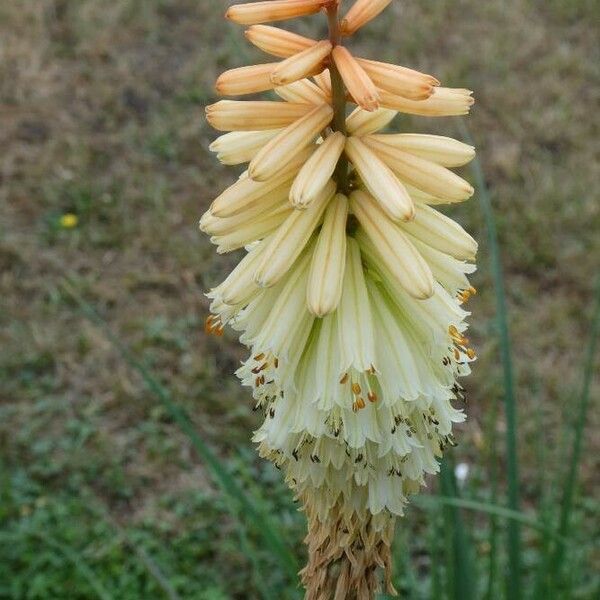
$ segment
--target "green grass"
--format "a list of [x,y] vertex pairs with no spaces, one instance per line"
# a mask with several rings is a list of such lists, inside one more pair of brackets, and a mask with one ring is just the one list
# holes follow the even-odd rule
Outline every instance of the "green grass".
[[[264,58],[245,43],[239,28],[221,21],[221,4],[189,0],[26,0],[1,5],[0,117],[2,149],[0,217],[0,599],[182,598],[191,599],[301,598],[294,571],[304,562],[304,521],[276,469],[257,458],[248,439],[260,420],[232,373],[244,355],[231,333],[216,341],[201,334],[207,304],[201,293],[223,277],[236,257],[218,256],[195,225],[215,194],[235,177],[234,170],[221,168],[205,149],[214,136],[204,122],[202,105],[214,100],[212,84],[219,70]],[[597,396],[598,291],[593,290],[600,242],[594,154],[597,141],[589,116],[600,71],[593,25],[599,14],[593,1],[539,0],[438,2],[393,2],[389,18],[376,20],[355,42],[357,52],[433,72],[450,85],[472,87],[478,101],[466,124],[477,143],[479,162],[463,173],[477,186],[478,198],[451,211],[481,243],[470,336],[480,356],[468,381],[468,422],[456,429],[460,446],[447,455],[443,471],[412,503],[397,530],[395,585],[406,599],[594,599],[600,594],[596,540],[599,506],[592,493],[597,486],[598,416],[591,403]],[[456,121],[402,118],[394,125],[400,130],[456,135]],[[70,211],[79,217],[77,228],[62,229],[59,218]],[[315,18],[299,25],[304,33],[317,33]],[[455,476],[454,467],[469,467],[464,482]]]

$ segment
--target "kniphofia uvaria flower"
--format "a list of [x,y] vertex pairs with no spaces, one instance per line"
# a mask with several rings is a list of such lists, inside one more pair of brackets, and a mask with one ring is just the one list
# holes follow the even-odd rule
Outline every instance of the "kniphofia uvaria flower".
[[[341,0],[273,0],[231,6],[226,17],[246,26],[246,39],[271,56],[264,64],[235,68],[220,75],[216,87],[220,95],[237,97],[271,90],[280,100],[242,100],[228,98],[206,108],[208,122],[223,133],[210,147],[225,165],[248,164],[240,179],[218,196],[200,222],[221,253],[245,248],[245,256],[225,280],[210,292],[211,313],[205,329],[219,335],[228,323],[251,352],[236,374],[251,391],[266,420],[254,435],[260,454],[283,469],[287,482],[302,503],[308,519],[308,564],[301,574],[309,599],[371,598],[378,587],[380,567],[390,592],[390,548],[395,524],[409,498],[423,486],[425,475],[436,473],[444,447],[454,444],[452,425],[465,419],[462,411],[454,406],[464,397],[458,378],[467,374],[474,354],[466,337],[464,302],[475,292],[466,278],[473,271],[477,245],[468,233],[439,210],[438,206],[464,201],[474,193],[471,185],[450,170],[472,160],[474,148],[446,137],[408,133],[381,133],[399,112],[434,117],[467,114],[474,101],[469,90],[444,87],[435,77],[412,69],[353,55],[348,39],[388,6],[391,0],[357,0],[344,12]],[[328,16],[329,39],[309,39],[268,23],[319,13]]]

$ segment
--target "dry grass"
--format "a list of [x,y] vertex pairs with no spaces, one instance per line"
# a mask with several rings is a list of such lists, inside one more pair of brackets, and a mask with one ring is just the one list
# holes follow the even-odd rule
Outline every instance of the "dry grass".
[[[246,46],[238,28],[220,23],[221,3],[192,0],[21,0],[0,6],[0,250],[2,309],[0,316],[0,461],[13,470],[26,469],[51,494],[79,473],[115,510],[121,521],[170,514],[157,506],[162,495],[209,485],[183,438],[148,399],[142,385],[60,291],[60,280],[67,272],[120,336],[145,358],[193,414],[198,429],[226,458],[234,447],[249,445],[249,431],[257,422],[246,393],[239,389],[231,372],[243,354],[233,338],[207,339],[200,328],[207,307],[202,292],[222,277],[234,258],[218,257],[196,228],[197,220],[214,195],[234,176],[211,158],[206,148],[213,135],[203,121],[203,105],[213,98],[212,83],[218,71],[260,55]],[[360,39],[361,52],[429,70],[449,84],[474,88],[478,102],[468,123],[479,147],[498,218],[508,290],[517,377],[525,494],[534,501],[539,470],[562,468],[565,422],[570,419],[589,322],[589,308],[600,249],[600,211],[595,186],[600,177],[598,101],[600,57],[593,22],[599,16],[596,2],[509,0],[406,1],[394,3],[390,18],[378,20]],[[492,328],[494,306],[483,223],[475,201],[452,212],[482,241],[472,333],[481,357],[469,384],[469,421],[461,435],[461,459],[476,463],[486,446],[486,416],[500,391],[500,365]],[[407,118],[397,124],[401,129],[456,134],[453,122]],[[589,490],[598,471],[599,438],[588,435],[583,476]],[[76,213],[80,222],[73,231],[60,228],[60,215]],[[536,442],[541,437],[548,463],[540,466]],[[597,413],[588,425],[588,434],[599,426]],[[41,460],[54,466],[36,473]]]

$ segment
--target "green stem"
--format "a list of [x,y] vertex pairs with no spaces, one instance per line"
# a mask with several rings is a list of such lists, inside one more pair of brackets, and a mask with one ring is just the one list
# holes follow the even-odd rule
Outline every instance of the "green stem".
[[[334,115],[332,123],[332,127],[334,131],[339,131],[346,136],[346,90],[341,76],[332,58],[329,67],[331,79],[332,91],[332,107],[334,111]],[[329,28],[329,38],[333,46],[340,45],[342,39],[339,21],[338,8],[337,4],[328,7],[327,12]],[[349,190],[348,173],[348,159],[343,153],[336,167],[333,177],[337,184],[338,190],[343,193],[347,194]]]

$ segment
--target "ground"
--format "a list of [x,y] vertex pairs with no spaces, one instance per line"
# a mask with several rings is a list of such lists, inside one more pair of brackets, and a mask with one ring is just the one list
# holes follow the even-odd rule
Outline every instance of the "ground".
[[[0,5],[0,437],[0,535],[13,542],[0,553],[0,598],[94,597],[65,551],[55,553],[53,543],[76,546],[88,563],[98,566],[101,585],[121,598],[160,597],[155,579],[147,576],[144,559],[128,550],[142,547],[152,554],[182,598],[260,598],[260,585],[218,489],[187,439],[98,327],[87,319],[64,287],[65,278],[105,319],[116,336],[141,358],[191,416],[198,432],[244,486],[258,491],[285,522],[290,538],[300,540],[302,525],[274,471],[253,457],[249,434],[259,421],[232,373],[245,354],[232,333],[212,339],[202,332],[208,304],[203,294],[233,266],[236,256],[218,256],[197,227],[198,219],[218,192],[236,177],[236,169],[221,167],[207,149],[215,135],[203,118],[203,106],[215,100],[212,83],[221,70],[264,58],[247,44],[239,27],[221,20],[226,3],[191,0],[21,0]],[[595,0],[401,0],[357,37],[355,52],[432,72],[448,86],[473,88],[477,103],[467,124],[477,146],[497,220],[507,293],[517,387],[520,467],[525,509],[536,509],[545,488],[550,505],[560,491],[555,483],[565,467],[590,326],[594,284],[600,253],[600,212],[595,186],[600,177],[598,102],[600,55],[594,23],[600,12]],[[502,397],[502,374],[495,325],[495,303],[486,228],[476,199],[449,211],[481,242],[471,334],[480,358],[468,383],[468,423],[461,428],[455,460],[470,465],[469,486],[485,495],[492,430],[501,444],[506,424],[493,410]],[[580,520],[590,519],[600,453],[597,411],[589,416],[581,476]],[[396,130],[459,135],[455,119],[397,118]],[[317,35],[325,20],[314,17],[302,23],[302,31]],[[582,557],[582,573],[600,558],[590,551]],[[43,552],[30,540],[45,535],[53,537]],[[589,546],[593,533],[585,526],[582,535]],[[277,587],[278,574],[264,577]],[[593,597],[584,584],[580,597]],[[597,379],[591,397],[598,397]]]

